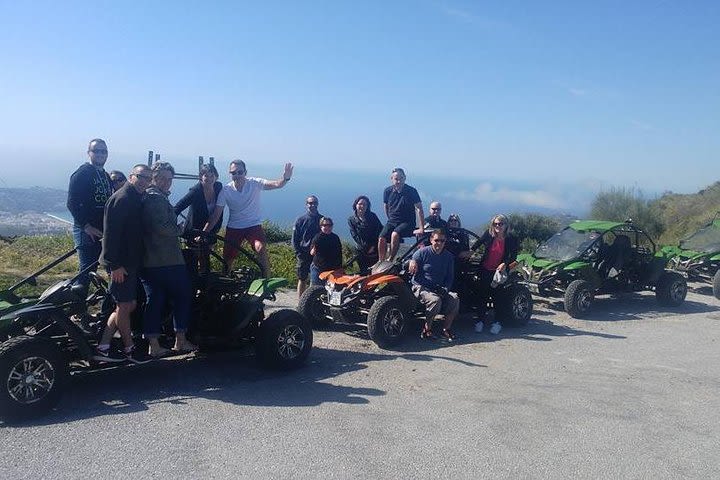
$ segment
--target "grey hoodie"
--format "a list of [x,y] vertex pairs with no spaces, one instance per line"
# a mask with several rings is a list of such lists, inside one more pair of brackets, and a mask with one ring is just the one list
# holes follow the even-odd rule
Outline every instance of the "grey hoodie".
[[143,201],[142,219],[144,236],[144,257],[143,266],[147,268],[180,265],[185,263],[180,246],[179,237],[182,232],[177,223],[177,218],[175,212],[166,195],[156,187],[152,186],[146,192]]

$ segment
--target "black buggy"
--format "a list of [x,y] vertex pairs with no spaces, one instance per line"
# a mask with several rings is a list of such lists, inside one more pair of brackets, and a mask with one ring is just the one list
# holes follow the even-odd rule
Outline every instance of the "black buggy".
[[[79,275],[51,286],[38,297],[22,298],[13,293],[22,285],[35,283],[36,277],[73,254],[74,250],[0,294],[0,418],[11,420],[39,415],[51,409],[59,400],[71,374],[120,366],[128,364],[98,362],[92,359],[102,328],[115,305],[108,293],[106,281],[95,272],[90,272],[91,286],[87,295],[75,282]],[[265,316],[265,300],[273,300],[275,291],[288,283],[284,278],[261,278],[259,263],[246,250],[238,248],[250,264],[228,273],[209,272],[202,274],[194,273],[195,291],[192,320],[187,335],[202,351],[217,347],[240,347],[250,342],[254,344],[257,358],[265,366],[280,369],[290,369],[303,365],[310,352],[314,338],[310,324],[294,310],[282,309]],[[143,349],[147,345],[141,337],[143,303],[140,299],[132,318],[133,335],[137,346]],[[82,328],[70,318],[79,314],[92,311],[95,322]],[[161,343],[170,346],[173,342],[171,319],[168,314]]]

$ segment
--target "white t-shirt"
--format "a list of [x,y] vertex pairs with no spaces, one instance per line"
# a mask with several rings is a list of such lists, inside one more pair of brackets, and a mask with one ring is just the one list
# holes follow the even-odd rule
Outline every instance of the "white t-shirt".
[[216,206],[223,209],[227,204],[229,211],[229,216],[227,227],[238,229],[243,228],[247,228],[262,224],[260,213],[260,194],[267,180],[261,178],[247,177],[243,185],[241,190],[236,190],[234,182],[230,182],[223,187],[217,199]]

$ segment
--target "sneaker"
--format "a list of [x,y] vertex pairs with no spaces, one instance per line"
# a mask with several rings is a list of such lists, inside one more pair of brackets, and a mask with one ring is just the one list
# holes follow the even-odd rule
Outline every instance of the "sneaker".
[[441,334],[443,339],[449,342],[453,342],[456,338],[456,335],[449,329],[443,329]]
[[144,364],[149,362],[154,359],[145,351],[133,347],[132,352],[125,352],[125,358],[129,361],[136,364]]
[[96,348],[92,359],[101,362],[122,362],[126,361],[126,357],[119,352],[112,349],[103,350]]
[[474,328],[475,332],[480,333],[482,333],[484,326],[484,322],[482,321],[478,321],[477,323],[476,321]]
[[495,322],[493,323],[492,323],[490,328],[490,332],[492,335],[496,335],[499,334],[502,329],[502,327],[500,323],[499,322]]

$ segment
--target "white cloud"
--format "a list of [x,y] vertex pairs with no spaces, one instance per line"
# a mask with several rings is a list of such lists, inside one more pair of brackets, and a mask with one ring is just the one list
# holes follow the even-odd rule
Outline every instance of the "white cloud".
[[569,88],[568,90],[571,95],[576,96],[584,96],[588,93],[587,90],[579,88]]
[[496,188],[490,182],[484,182],[475,187],[473,191],[460,191],[448,193],[448,196],[466,200],[474,200],[488,204],[497,204],[519,206],[554,209],[564,209],[571,206],[553,193],[541,189],[527,190],[513,189],[505,187]]

